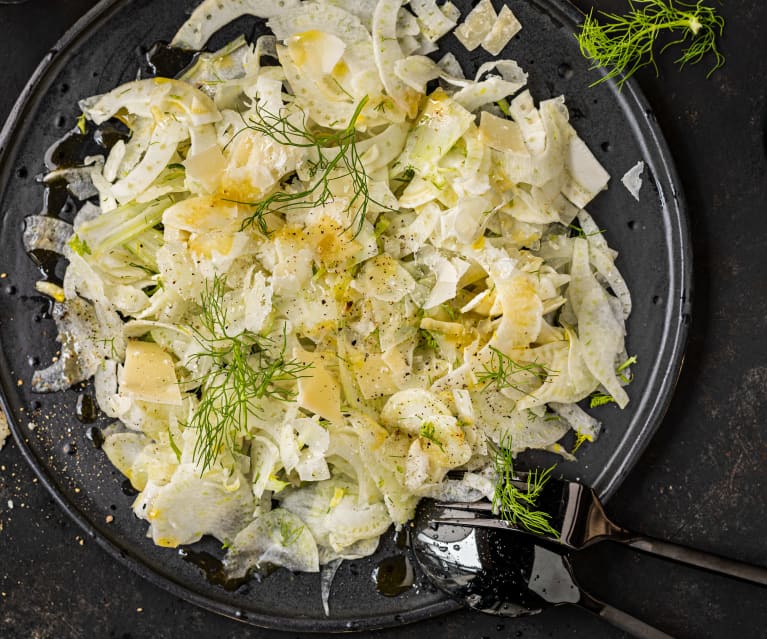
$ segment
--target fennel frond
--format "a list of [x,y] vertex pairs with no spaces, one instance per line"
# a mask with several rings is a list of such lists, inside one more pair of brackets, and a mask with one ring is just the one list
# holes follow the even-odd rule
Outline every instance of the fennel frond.
[[558,538],[559,534],[550,524],[551,514],[538,509],[537,503],[545,485],[550,478],[555,466],[550,467],[540,472],[537,469],[528,473],[526,490],[520,490],[512,482],[515,478],[511,445],[511,435],[501,436],[498,446],[494,446],[496,479],[492,503],[493,510],[504,520],[514,525],[534,533],[548,535]]
[[724,57],[718,50],[716,41],[722,34],[725,20],[700,0],[695,4],[669,0],[628,0],[630,9],[625,15],[603,12],[597,12],[605,21],[599,22],[591,11],[586,16],[580,30],[576,35],[583,56],[593,61],[593,68],[603,67],[609,70],[606,75],[592,83],[592,86],[616,77],[618,88],[640,68],[651,65],[658,71],[655,59],[655,41],[662,33],[672,33],[675,38],[660,49],[660,53],[675,45],[683,45],[682,51],[676,61],[681,66],[699,63],[708,52],[713,53],[715,62],[707,77],[724,64]]
[[226,278],[216,276],[211,284],[206,285],[201,297],[201,309],[200,322],[203,328],[194,332],[201,349],[193,358],[209,360],[209,371],[197,380],[200,400],[188,425],[199,432],[192,457],[203,473],[212,467],[221,452],[235,450],[238,437],[246,432],[249,414],[258,412],[257,399],[269,398],[287,401],[296,395],[292,384],[312,365],[285,358],[285,339],[280,345],[268,338],[247,330],[233,334],[229,332],[229,323],[224,299],[226,292]]
[[351,218],[348,228],[353,228],[355,237],[361,231],[370,203],[374,202],[368,188],[368,176],[356,145],[357,137],[356,124],[368,99],[364,97],[359,103],[345,128],[335,131],[314,131],[308,126],[306,114],[301,111],[301,122],[297,123],[286,110],[276,114],[262,108],[256,107],[257,118],[251,118],[246,127],[256,131],[282,145],[310,149],[313,157],[310,168],[310,177],[308,183],[294,190],[282,189],[274,192],[257,202],[242,203],[253,207],[253,213],[244,220],[243,228],[255,224],[264,235],[269,234],[264,216],[268,213],[283,213],[290,210],[320,207],[333,200],[332,182],[347,177],[351,180],[351,197],[346,208]]

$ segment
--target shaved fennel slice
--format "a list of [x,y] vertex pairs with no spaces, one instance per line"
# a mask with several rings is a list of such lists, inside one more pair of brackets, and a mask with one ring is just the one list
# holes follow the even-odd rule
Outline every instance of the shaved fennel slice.
[[395,174],[412,168],[416,175],[428,175],[463,135],[473,123],[474,117],[471,113],[438,88],[429,98],[416,125],[411,131],[402,153],[389,170]]
[[454,100],[469,111],[473,112],[479,109],[480,107],[490,103],[494,103],[516,93],[520,89],[524,86],[526,79],[521,81],[510,82],[498,76],[492,76],[485,80],[472,84],[463,88],[453,95]]
[[465,78],[465,75],[461,66],[454,54],[452,52],[448,52],[437,61],[437,65],[449,76],[456,78]]
[[278,56],[292,89],[298,97],[308,102],[305,110],[316,123],[331,129],[341,129],[351,121],[357,105],[349,99],[349,95],[340,85],[335,84],[329,89],[324,86],[320,86],[321,77],[314,77],[309,72],[303,73],[297,59],[289,47],[278,46]]
[[78,199],[83,200],[97,195],[98,191],[94,185],[91,176],[92,171],[96,170],[100,170],[104,163],[103,156],[92,156],[86,158],[83,166],[60,168],[51,171],[44,176],[43,181],[46,185],[61,183],[65,183],[68,192]]
[[151,185],[169,163],[175,152],[179,142],[186,138],[187,132],[183,126],[174,120],[170,119],[164,119],[156,127],[146,152],[136,167],[127,175],[113,185],[112,192],[118,202],[125,203],[137,197]]
[[396,61],[394,70],[399,79],[416,91],[420,93],[425,93],[427,83],[443,75],[443,70],[430,58],[423,56],[413,55]]
[[[344,43],[347,51],[343,59],[351,77],[360,77],[376,70],[376,65],[373,59],[373,37],[357,16],[348,11],[336,6],[314,2],[306,2],[271,18],[268,23],[278,41],[287,42],[292,37],[297,38],[300,50],[293,57],[294,62],[298,68],[310,74],[315,59],[327,56],[327,51],[318,55],[318,49],[328,49],[330,45],[326,40],[328,34]],[[333,75],[333,80],[344,84],[344,74],[340,73],[342,65],[339,65],[337,77]],[[368,92],[362,92],[357,99],[368,93],[369,97],[374,97]],[[314,77],[313,81],[318,81],[320,77]],[[330,73],[332,67],[324,72]]]
[[628,318],[632,309],[632,301],[630,292],[626,283],[620,272],[616,266],[613,259],[605,252],[599,249],[591,249],[591,261],[596,270],[606,281],[620,302],[623,321]]
[[546,131],[539,111],[535,108],[532,97],[529,91],[525,90],[513,99],[509,107],[511,115],[520,128],[523,138],[528,149],[531,154],[536,155],[540,154],[545,150],[546,138]]
[[376,539],[391,526],[391,520],[383,503],[379,501],[369,504],[359,503],[354,485],[346,479],[333,478],[328,480],[312,483],[298,490],[285,490],[279,495],[281,507],[294,513],[304,521],[319,546],[326,546],[341,554],[348,548],[361,540]]
[[161,546],[170,547],[193,543],[207,534],[212,535],[221,541],[230,543],[242,528],[242,524],[251,518],[255,505],[249,482],[235,470],[233,475],[227,475],[221,470],[210,471],[201,477],[198,469],[193,464],[180,464],[168,484],[160,485],[150,481],[134,503],[134,514],[150,523],[150,532],[154,543]]
[[213,34],[223,26],[244,15],[251,15],[262,18],[269,18],[300,5],[300,0],[283,0],[276,2],[269,0],[228,0],[224,4],[219,0],[204,0],[192,13],[190,17],[179,30],[170,44],[175,47],[197,50],[202,49]]
[[147,479],[147,473],[144,467],[146,463],[146,449],[152,445],[152,439],[142,433],[136,432],[115,430],[110,426],[111,432],[106,431],[102,449],[109,460],[130,482],[135,490],[142,490],[146,487]]
[[517,412],[515,401],[494,390],[488,390],[481,392],[472,392],[472,399],[477,415],[477,422],[488,437],[497,443],[499,437],[510,435],[512,448],[517,453],[529,448],[544,448],[560,440],[570,428],[562,420],[551,420],[530,411]]
[[418,107],[419,96],[397,76],[394,70],[397,61],[403,59],[404,55],[398,43],[396,29],[398,12],[401,5],[400,0],[380,0],[376,7],[373,18],[372,30],[374,59],[382,82],[387,92],[393,99],[401,111],[411,118],[415,117]]
[[568,178],[561,192],[574,204],[580,208],[584,208],[598,193],[606,188],[610,177],[606,170],[602,166],[571,126],[565,165],[568,173]]
[[329,602],[332,583],[334,579],[338,569],[343,561],[340,557],[336,559],[333,559],[323,564],[320,569],[321,575],[321,598],[324,612],[326,616],[330,616],[330,609]]
[[102,171],[103,178],[110,182],[114,182],[117,178],[119,169],[126,155],[126,143],[122,140],[118,140],[114,145],[110,151]]
[[259,517],[235,536],[224,560],[224,566],[229,576],[233,578],[243,577],[252,570],[264,571],[274,567],[281,566],[296,572],[319,572],[319,559],[317,546],[311,533],[302,520],[296,515],[282,508],[277,508]]
[[28,252],[40,249],[52,251],[64,255],[66,245],[73,232],[72,225],[62,220],[45,215],[32,215],[24,218],[24,230],[22,238],[25,251]]
[[571,281],[568,289],[571,302],[578,320],[578,334],[583,346],[583,358],[596,379],[600,382],[621,408],[628,404],[628,396],[618,380],[615,370],[617,360],[624,349],[624,325],[615,318],[606,292],[599,284],[592,273],[589,258],[588,242],[581,238],[576,238],[573,243],[573,254],[571,270]]
[[[334,6],[354,15],[358,18],[369,32],[372,31],[372,25],[373,13],[378,0],[320,0],[321,4]],[[410,12],[402,11],[402,14]],[[408,14],[412,17],[412,14]]]
[[587,413],[576,404],[572,403],[563,404],[555,402],[548,404],[553,411],[559,415],[569,426],[573,430],[584,435],[592,441],[598,437],[601,427],[601,423],[596,419]]
[[92,305],[80,298],[66,300],[66,304],[54,304],[53,315],[57,328],[58,338],[61,343],[60,354],[57,360],[47,368],[35,371],[31,381],[32,389],[36,392],[55,392],[67,389],[74,384],[88,379],[94,375],[102,360],[102,354],[97,350],[96,340],[103,335]]
[[585,209],[581,209],[577,214],[578,220],[589,243],[589,255],[592,264],[599,274],[607,283],[620,302],[622,319],[626,320],[632,311],[632,301],[630,292],[626,283],[615,263],[616,253],[608,245],[601,230]]
[[278,40],[283,42],[293,35],[314,31],[332,34],[351,46],[361,46],[371,42],[371,36],[369,31],[354,13],[345,8],[333,5],[309,1],[297,4],[275,16],[268,21],[268,25]]
[[80,101],[80,106],[85,116],[96,124],[101,124],[123,108],[129,113],[153,120],[157,111],[181,121],[190,126],[197,126],[218,121],[221,116],[215,105],[207,95],[193,86],[183,81],[164,78],[151,78],[127,83],[105,94],[91,97]]

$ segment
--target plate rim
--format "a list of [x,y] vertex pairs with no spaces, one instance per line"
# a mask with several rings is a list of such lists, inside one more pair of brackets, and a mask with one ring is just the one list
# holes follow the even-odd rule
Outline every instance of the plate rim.
[[[644,152],[643,160],[650,157],[661,170],[653,172],[662,209],[674,213],[668,216],[673,230],[664,225],[666,246],[677,269],[670,271],[679,281],[670,283],[669,290],[682,293],[669,303],[664,318],[662,347],[664,365],[655,367],[653,375],[660,374],[660,392],[654,397],[646,421],[651,425],[640,430],[639,436],[631,440],[622,439],[610,459],[622,458],[600,493],[604,502],[612,496],[633,468],[662,423],[673,397],[676,383],[682,370],[691,314],[693,286],[692,245],[685,199],[671,153],[649,103],[634,78],[630,78],[619,91],[614,79],[608,81],[611,91],[624,106],[623,111],[632,115],[631,125]],[[24,459],[63,511],[94,541],[112,557],[155,586],[197,606],[223,616],[264,628],[316,633],[323,632],[339,633],[360,630],[373,630],[417,622],[461,609],[462,605],[450,598],[402,612],[381,614],[354,620],[328,618],[278,617],[247,611],[196,592],[134,556],[103,530],[99,530],[76,504],[68,499],[47,466],[39,459],[9,406],[8,400],[13,390],[8,362],[0,348],[0,408],[5,412],[12,435]],[[0,184],[7,184],[10,167],[8,155],[18,133],[25,111],[36,108],[46,89],[43,85],[49,75],[57,73],[57,66],[68,49],[132,0],[100,0],[65,31],[38,64],[13,105],[0,131]],[[532,0],[532,4],[546,13],[558,13],[566,24],[579,24],[585,15],[568,0]],[[681,241],[678,245],[670,241],[675,232]],[[664,190],[664,186],[671,191],[670,199]],[[597,478],[604,478],[605,470]]]

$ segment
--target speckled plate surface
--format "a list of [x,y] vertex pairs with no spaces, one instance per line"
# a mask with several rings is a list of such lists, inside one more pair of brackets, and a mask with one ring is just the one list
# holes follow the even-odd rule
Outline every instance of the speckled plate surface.
[[[33,289],[40,272],[24,253],[21,240],[24,217],[41,211],[43,190],[33,177],[43,171],[44,150],[73,125],[78,114],[77,100],[133,79],[144,64],[143,53],[156,40],[169,40],[196,3],[192,0],[104,0],[83,18],[48,55],[26,87],[0,137],[0,385],[14,436],[28,461],[62,507],[110,554],[163,588],[205,608],[258,625],[294,631],[344,631],[396,625],[441,614],[458,607],[422,581],[399,597],[385,597],[377,592],[371,574],[382,558],[403,553],[387,534],[376,556],[342,565],[332,586],[330,617],[323,615],[318,576],[278,571],[260,583],[254,582],[231,593],[209,583],[198,569],[172,550],[155,547],[145,536],[146,524],[131,515],[132,496],[123,491],[123,479],[87,437],[88,428],[106,423],[84,425],[74,417],[78,395],[88,391],[80,387],[52,395],[36,395],[28,388],[33,369],[47,365],[57,350],[55,326],[47,314],[48,302]],[[620,252],[619,265],[633,293],[635,306],[628,324],[628,351],[639,356],[629,407],[622,412],[611,406],[594,411],[606,426],[597,444],[583,448],[578,463],[559,465],[565,474],[592,484],[605,499],[615,491],[657,428],[668,404],[681,363],[689,316],[691,259],[684,208],[670,156],[647,103],[631,82],[619,94],[611,83],[589,88],[596,75],[579,55],[573,32],[579,13],[563,0],[512,0],[508,3],[525,27],[501,55],[514,58],[530,73],[530,88],[536,100],[565,93],[574,126],[614,177],[609,190],[599,196],[590,209],[612,246]],[[618,181],[640,158],[646,165],[640,203],[635,201]],[[481,50],[469,54],[450,36],[443,39],[442,49],[454,51],[469,76],[487,57]],[[214,38],[219,45],[238,32],[262,28],[257,21],[242,19]],[[202,542],[198,547],[217,553],[216,543]]]

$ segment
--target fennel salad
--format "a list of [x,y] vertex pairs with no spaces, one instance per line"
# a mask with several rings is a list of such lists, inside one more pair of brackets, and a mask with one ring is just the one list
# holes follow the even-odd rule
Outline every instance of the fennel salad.
[[[35,391],[57,391],[93,377],[98,406],[114,422],[104,433],[103,451],[139,493],[132,507],[156,545],[178,547],[211,535],[224,544],[226,573],[235,579],[274,565],[306,572],[375,553],[381,534],[410,520],[421,497],[472,499],[494,496],[497,445],[512,455],[532,447],[572,456],[559,442],[572,429],[580,442],[597,438],[600,425],[577,402],[627,404],[630,359],[623,343],[632,301],[611,249],[585,208],[610,178],[573,128],[563,95],[536,103],[526,86],[527,74],[514,60],[496,58],[522,27],[509,9],[482,0],[464,17],[451,3],[432,0],[285,0],[279,3],[237,0],[204,0],[180,29],[171,45],[199,51],[219,28],[246,13],[266,19],[270,33],[250,42],[241,36],[217,51],[202,52],[179,77],[139,79],[81,101],[80,128],[117,120],[130,131],[106,153],[64,172],[85,201],[72,224],[42,215],[26,218],[25,247],[58,251],[69,260],[62,287],[38,281],[38,289],[52,297],[62,356],[32,378]],[[469,51],[482,47],[492,58],[468,78],[453,54],[439,55],[436,41],[451,31]]]

